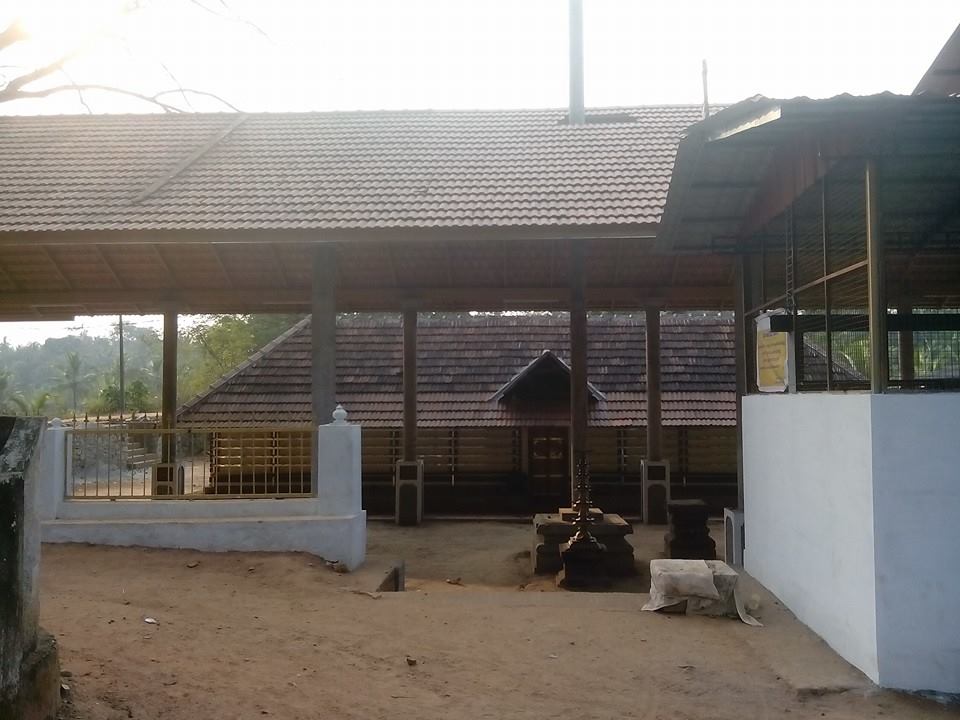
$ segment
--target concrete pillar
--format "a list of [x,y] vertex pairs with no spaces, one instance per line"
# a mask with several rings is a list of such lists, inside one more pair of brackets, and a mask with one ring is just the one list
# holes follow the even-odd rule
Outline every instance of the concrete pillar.
[[647,308],[645,312],[646,387],[647,401],[647,458],[651,461],[662,461],[662,426],[660,342],[660,308]]
[[50,421],[41,441],[41,447],[37,461],[40,468],[37,501],[37,512],[40,520],[53,520],[57,518],[60,505],[65,496],[67,479],[68,461],[71,452],[68,444],[72,439],[67,428],[59,418],[55,418]]
[[356,516],[362,512],[361,489],[361,427],[346,422],[347,412],[339,405],[332,415],[332,422],[317,427],[318,461],[316,465],[315,479],[321,514],[327,516]]
[[416,309],[408,308],[403,313],[403,461],[415,461],[417,456],[417,330],[418,314]]
[[331,414],[336,406],[336,296],[337,262],[335,246],[328,244],[316,246],[313,261],[312,312],[311,328],[312,338],[312,404],[314,426],[330,423]]
[[570,335],[571,353],[570,357],[571,375],[571,385],[570,452],[571,500],[574,496],[576,457],[587,449],[588,400],[589,396],[587,365],[587,318],[585,300],[585,274],[586,250],[583,241],[574,241],[571,250],[570,281]]

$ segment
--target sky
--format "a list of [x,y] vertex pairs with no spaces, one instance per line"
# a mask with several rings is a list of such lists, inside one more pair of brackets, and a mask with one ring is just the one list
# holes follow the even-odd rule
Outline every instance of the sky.
[[[0,56],[0,73],[9,74],[53,59],[87,30],[97,32],[84,52],[68,64],[68,77],[57,75],[50,84],[75,82],[113,85],[149,95],[178,86],[214,93],[242,111],[346,110],[361,109],[563,107],[567,102],[567,2],[558,0],[141,0],[143,8],[130,14],[116,13],[123,0],[5,0],[0,6],[0,27],[20,15],[33,36]],[[841,93],[910,92],[960,20],[959,0],[584,0],[585,101],[588,107],[702,102],[701,61],[707,59],[710,103],[732,103],[753,95],[826,97]],[[84,93],[85,105],[70,91],[43,99],[0,104],[0,113],[146,112],[157,109],[141,101],[101,92]],[[107,333],[113,318],[65,323],[0,323],[0,336],[17,345],[83,327],[93,334]],[[228,106],[210,97],[187,95],[195,110],[230,110]],[[183,97],[163,96],[184,108]]]

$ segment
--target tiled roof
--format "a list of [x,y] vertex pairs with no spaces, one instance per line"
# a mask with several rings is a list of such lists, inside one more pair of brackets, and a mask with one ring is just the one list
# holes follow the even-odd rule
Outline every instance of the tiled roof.
[[[418,424],[424,427],[555,425],[569,422],[569,404],[564,397],[555,403],[530,406],[492,399],[498,389],[547,349],[565,361],[569,356],[568,316],[564,313],[512,315],[420,315],[418,331]],[[735,424],[735,381],[734,328],[730,314],[664,315],[661,328],[663,421],[665,425],[706,426]],[[182,409],[179,421],[197,425],[298,424],[311,422],[310,323],[304,320],[236,371]],[[402,329],[397,316],[341,315],[337,324],[337,398],[348,410],[351,420],[367,426],[400,427],[402,423]],[[600,313],[588,316],[588,377],[603,397],[591,403],[590,422],[596,426],[642,426],[646,421],[644,317],[626,314]]]
[[0,231],[320,229],[656,224],[662,212],[679,137],[701,114],[700,106],[652,106],[590,111],[587,125],[569,126],[563,110],[342,112],[283,114],[172,114],[0,117]]

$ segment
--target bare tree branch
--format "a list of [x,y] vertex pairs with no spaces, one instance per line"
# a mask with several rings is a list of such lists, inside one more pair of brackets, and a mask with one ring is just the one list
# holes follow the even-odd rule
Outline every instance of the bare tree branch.
[[13,97],[5,97],[5,91],[0,92],[0,102],[18,99],[41,98],[67,91],[84,91],[93,90],[113,93],[138,99],[157,106],[168,112],[182,113],[181,109],[160,100],[155,96],[150,96],[132,91],[107,85],[91,84],[62,85],[36,90],[19,90]]
[[220,3],[227,12],[220,12],[207,6],[200,0],[189,0],[193,5],[206,12],[220,18],[246,25],[261,35],[268,40],[272,42],[268,34],[255,23],[232,12],[228,3],[224,0],[220,0]]
[[159,98],[166,95],[176,93],[187,93],[211,98],[219,102],[236,112],[243,112],[243,111],[215,93],[187,88],[178,88],[159,92],[152,97]]
[[184,90],[182,84],[177,77],[164,62],[159,61],[159,65],[168,76],[172,80],[180,94],[186,106],[193,110],[193,107],[189,100],[189,99]]
[[13,78],[0,91],[0,102],[16,98],[25,86],[59,71],[72,59],[82,52],[82,48],[78,47],[71,50],[50,63]]
[[[42,98],[62,92],[75,91],[84,107],[91,112],[83,93],[87,90],[107,92],[134,98],[154,105],[168,112],[183,112],[183,109],[162,99],[171,94],[179,94],[186,106],[193,110],[188,94],[213,98],[235,112],[241,112],[238,108],[214,93],[182,87],[180,81],[161,60],[160,66],[177,87],[150,95],[114,86],[94,83],[79,84],[68,74],[66,67],[69,62],[89,48],[95,39],[104,37],[108,27],[104,24],[91,33],[74,47],[49,63],[17,75],[3,83],[6,78],[0,77],[0,103],[21,99]],[[0,32],[0,51],[29,37],[19,20],[15,20]],[[219,1],[228,14],[220,12],[207,6],[200,0],[188,0],[192,5],[222,18],[248,25],[266,37],[265,33],[253,23],[242,18],[231,12],[225,0]],[[58,72],[63,74],[70,83],[32,90],[29,86]],[[128,0],[120,12],[124,14],[138,10],[144,3],[139,0]],[[0,66],[6,68],[14,66]]]
[[78,100],[84,107],[89,115],[94,113],[86,101],[83,92],[65,68],[61,68],[61,74],[63,74],[73,87],[74,86],[77,90]]
[[21,22],[19,19],[14,19],[0,34],[0,51],[10,46],[25,39],[26,35]]
[[238,108],[224,99],[213,93],[189,88],[180,88],[162,91],[152,95],[148,95],[125,89],[107,85],[97,84],[74,84],[62,85],[36,90],[18,90],[14,97],[5,97],[5,91],[0,92],[0,102],[18,99],[43,98],[55,94],[68,91],[80,92],[93,90],[121,95],[141,100],[161,108],[166,112],[181,113],[185,110],[160,99],[167,95],[186,93],[212,98],[234,111],[241,112]]

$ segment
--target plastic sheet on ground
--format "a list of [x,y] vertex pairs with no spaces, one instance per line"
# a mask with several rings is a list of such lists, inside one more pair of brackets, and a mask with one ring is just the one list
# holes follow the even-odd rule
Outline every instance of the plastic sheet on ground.
[[642,609],[650,611],[664,610],[670,612],[715,616],[737,617],[747,625],[762,626],[760,622],[747,613],[737,589],[739,575],[723,561],[668,559],[657,559],[650,562],[651,583],[649,599]]

